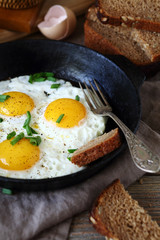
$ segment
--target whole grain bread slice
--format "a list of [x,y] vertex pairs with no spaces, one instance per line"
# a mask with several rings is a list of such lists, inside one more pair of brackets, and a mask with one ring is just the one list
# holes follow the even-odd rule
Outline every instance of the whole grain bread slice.
[[160,227],[155,220],[154,222],[146,211],[139,205],[137,201],[132,198],[122,185],[119,180],[115,180],[112,184],[105,189],[99,196],[92,207],[90,219],[97,231],[102,235],[106,236],[106,239],[110,238],[114,240],[160,240]]
[[116,128],[107,133],[105,133],[102,135],[92,140],[85,145],[76,150],[73,154],[71,158],[71,162],[79,166],[83,166],[88,164],[109,153],[113,151],[118,148],[121,144],[120,136],[118,128]]
[[132,29],[132,36],[135,41],[138,42],[139,46],[144,50],[146,54],[152,62],[156,62],[160,61],[160,33],[156,33],[156,32],[153,33],[148,31],[142,30]]
[[103,54],[119,54],[123,55],[129,59],[134,63],[138,65],[147,65],[153,62],[156,62],[160,60],[160,33],[155,33],[143,30],[139,30],[134,28],[130,28],[123,26],[115,26],[108,24],[102,24],[98,19],[96,15],[95,7],[91,7],[88,11],[87,19],[86,19],[84,27],[85,37],[85,44],[86,46]]
[[97,0],[96,3],[97,9],[96,7],[98,17],[103,24],[107,23],[115,25],[121,25],[122,23],[127,25],[129,27],[133,27],[138,29],[142,29],[154,32],[160,32],[160,1],[158,0],[140,0],[142,1],[136,0]]
[[116,26],[108,24],[102,24],[97,17],[94,5],[93,7],[89,8],[88,11],[87,17],[84,25],[85,45],[90,48],[99,52],[105,55],[110,54],[118,54],[122,55],[126,57],[134,63],[138,65],[146,65],[151,63],[151,59],[150,59],[137,41],[133,38],[132,33],[132,29],[124,26]]

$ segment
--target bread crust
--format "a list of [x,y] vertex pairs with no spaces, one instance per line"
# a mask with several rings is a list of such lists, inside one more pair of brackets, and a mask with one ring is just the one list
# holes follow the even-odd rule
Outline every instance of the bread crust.
[[[153,42],[155,41],[150,42],[149,40],[154,38],[154,35],[152,38],[152,34],[157,36],[157,40],[160,34],[158,33],[152,33],[148,31],[137,30],[133,30],[133,34],[135,31],[134,37],[135,41],[137,41],[142,48],[150,59],[151,59],[152,62],[158,62],[160,60],[160,56],[159,47],[157,51],[157,47],[158,43]],[[146,41],[146,38],[148,38],[148,41]]]
[[160,33],[160,22],[154,22],[150,20],[135,18],[134,18],[130,16],[113,16],[108,13],[103,7],[100,0],[97,0],[96,2],[96,6],[97,16],[100,21],[104,24],[109,24],[117,26],[124,24],[128,27],[133,27],[139,29],[147,30],[148,31]]
[[[88,143],[90,147],[86,147],[84,150],[84,146],[83,146],[73,153],[73,155],[71,158],[71,162],[79,166],[80,167],[88,164],[109,153],[113,151],[118,148],[121,144],[120,134],[119,133],[118,128],[117,128],[113,130],[109,133],[113,132],[113,134],[111,136],[107,137],[108,136],[106,133],[106,138],[103,143],[101,140],[104,136],[104,135],[101,136],[96,139],[92,140]],[[95,141],[98,140],[97,142]]]
[[108,54],[123,55],[121,51],[113,45],[105,38],[101,35],[99,34],[90,27],[89,24],[88,20],[86,20],[84,24],[84,29],[85,33],[84,40],[86,46],[96,51],[97,51],[102,54],[106,55]]
[[[111,238],[115,240],[120,240],[117,237],[112,234],[113,233],[109,231],[101,220],[101,218],[96,214],[97,210],[97,208],[103,198],[104,195],[106,191],[106,189],[104,189],[98,197],[94,203],[91,210],[90,215],[90,220],[92,223],[97,232],[98,232],[102,235],[106,236],[107,238]],[[120,180],[118,179],[114,180],[107,188],[109,191],[109,189],[114,187],[115,184],[120,184]]]
[[[95,201],[92,207],[90,214],[90,220],[97,231],[108,238],[111,238],[115,240],[142,239],[146,240],[150,239],[159,240],[160,238],[160,227],[157,222],[152,220],[150,216],[143,208],[139,206],[138,202],[132,198],[129,194],[124,188],[119,179],[114,180],[109,186],[102,191]],[[130,230],[129,232],[126,230]]]
[[[122,52],[109,41],[99,33],[94,30],[89,24],[89,20],[87,18],[84,24],[84,38],[85,46],[94,50],[104,55],[110,55],[108,54],[117,55],[121,55],[125,56]],[[130,59],[133,63],[139,66],[144,66],[149,65],[152,63],[149,60],[145,62],[134,61],[133,59]]]

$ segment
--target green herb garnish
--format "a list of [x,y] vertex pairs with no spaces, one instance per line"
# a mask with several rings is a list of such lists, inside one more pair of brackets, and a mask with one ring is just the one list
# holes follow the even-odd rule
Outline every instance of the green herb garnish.
[[47,79],[46,80],[54,82],[56,82],[56,78],[54,77],[47,77]]
[[64,114],[61,114],[56,121],[56,123],[60,123],[62,119],[64,116]]
[[4,119],[0,118],[0,123],[4,121],[2,120]]
[[69,154],[70,153],[74,153],[77,149],[68,149]]
[[71,161],[71,157],[67,157],[68,160]]
[[28,125],[30,124],[31,119],[31,115],[29,111],[27,111],[27,118],[24,123],[23,128],[24,128]]
[[54,73],[50,72],[44,72],[43,75],[44,73],[46,77],[53,77],[54,75]]
[[16,136],[10,143],[13,145],[14,145],[23,138],[24,138],[24,133],[22,132]]
[[42,73],[37,73],[30,75],[29,80],[29,81],[31,84],[35,82],[41,82],[46,81],[46,80],[55,82],[56,80],[55,76],[54,78],[54,73],[50,72],[40,72]]
[[7,140],[9,140],[16,135],[16,132],[14,131],[10,133],[7,135]]
[[25,137],[26,139],[30,139],[30,142],[32,145],[39,146],[41,142],[41,137],[39,136],[35,137]]
[[34,129],[29,126],[31,119],[31,115],[29,111],[27,111],[27,118],[24,123],[23,128],[25,128],[27,132],[28,137],[29,136],[32,136],[32,134],[37,134],[37,133]]
[[32,131],[30,126],[29,126],[31,119],[31,115],[29,111],[27,111],[27,118],[24,123],[23,128],[27,129],[26,130],[28,135],[31,136],[32,135]]
[[81,98],[77,95],[76,94],[75,100],[79,101],[80,99]]
[[28,125],[27,124],[25,128],[28,136],[32,136],[32,131],[30,126]]
[[41,77],[37,78],[33,81],[36,82],[44,82],[45,80],[45,78]]
[[6,100],[11,96],[7,95],[0,95],[0,102],[4,102]]
[[60,87],[61,84],[52,84],[51,87],[52,89],[56,89]]
[[12,190],[11,189],[3,188],[2,189],[2,193],[5,194],[12,195]]
[[32,127],[31,130],[33,134],[38,134]]

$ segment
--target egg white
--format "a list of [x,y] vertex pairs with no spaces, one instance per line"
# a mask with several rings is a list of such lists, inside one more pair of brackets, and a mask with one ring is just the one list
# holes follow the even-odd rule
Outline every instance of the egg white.
[[[14,178],[33,179],[48,178],[66,175],[76,172],[84,168],[83,167],[79,167],[71,163],[68,159],[69,156],[68,149],[74,149],[78,148],[104,132],[105,128],[105,119],[92,113],[84,98],[84,94],[80,88],[73,87],[70,82],[66,82],[63,80],[58,80],[56,81],[62,85],[57,89],[51,89],[52,82],[48,81],[38,83],[38,82],[31,84],[28,81],[30,76],[22,76],[9,80],[0,82],[0,94],[11,91],[16,91],[25,93],[33,99],[35,106],[31,113],[31,121],[30,126],[36,130],[41,137],[42,141],[39,146],[40,150],[40,160],[33,166],[29,169],[21,171],[9,171],[0,168],[0,175]],[[75,99],[75,95],[79,95],[81,103],[85,106],[87,114],[85,119],[81,125],[70,128],[61,128],[53,126],[52,124],[45,119],[44,114],[48,104],[57,99],[62,98],[68,98]],[[8,134],[14,130],[18,134],[23,131],[27,135],[23,126],[24,122],[26,118],[26,114],[22,115],[23,116],[11,117],[5,116],[0,114],[0,118],[3,118],[3,122],[0,125],[0,142],[6,140]]]

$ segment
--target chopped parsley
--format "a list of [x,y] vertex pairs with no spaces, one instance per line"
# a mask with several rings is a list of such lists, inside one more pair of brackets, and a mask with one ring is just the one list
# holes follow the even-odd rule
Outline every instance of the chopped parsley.
[[0,118],[0,123],[4,121],[2,120],[4,119]]

